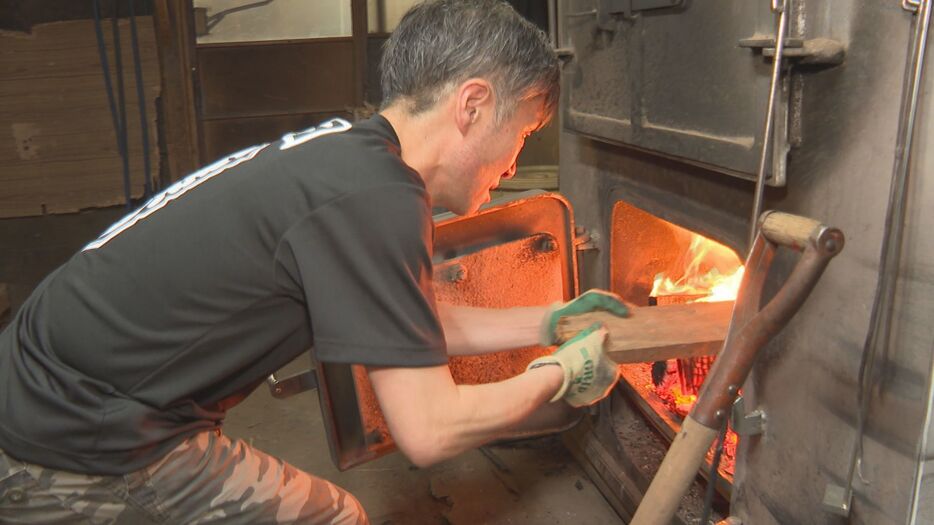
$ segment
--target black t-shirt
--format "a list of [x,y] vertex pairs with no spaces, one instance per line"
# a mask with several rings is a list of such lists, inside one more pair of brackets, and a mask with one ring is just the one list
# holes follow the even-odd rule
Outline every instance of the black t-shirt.
[[181,180],[106,231],[41,283],[0,338],[0,447],[19,459],[65,470],[102,474],[123,474],[151,464],[192,433],[220,425],[225,413],[270,374],[313,345],[320,361],[390,366],[431,366],[448,362],[431,286],[431,240],[434,231],[424,181],[401,160],[399,141],[388,121],[380,116],[353,125],[340,119],[231,155]]

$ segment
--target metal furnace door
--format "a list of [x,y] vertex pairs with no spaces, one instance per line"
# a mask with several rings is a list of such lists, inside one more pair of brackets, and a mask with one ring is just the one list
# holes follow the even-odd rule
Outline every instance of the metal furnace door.
[[[434,271],[434,287],[438,301],[459,305],[501,308],[538,305],[571,298],[577,295],[577,274],[573,233],[573,214],[569,203],[560,195],[538,192],[527,192],[512,198],[496,201],[472,217],[457,217],[452,214],[435,216]],[[373,460],[394,450],[395,446],[384,420],[363,366],[315,362],[320,403],[333,461],[342,470]],[[528,348],[488,355],[452,358],[450,364],[455,381],[461,385],[496,382],[521,373],[532,359],[551,350],[539,347]],[[575,422],[580,412],[569,412],[565,419],[547,422],[539,433],[563,430]]]
[[[770,83],[771,61],[749,48],[739,46],[739,41],[753,37],[774,38],[776,19],[767,1],[733,0],[673,0],[657,1],[563,0],[559,8],[561,45],[571,57],[563,70],[564,126],[598,140],[635,147],[752,180],[757,172]],[[767,173],[778,174],[768,184],[783,185],[788,93],[779,92],[774,145],[777,152]],[[796,35],[794,23],[788,36]]]

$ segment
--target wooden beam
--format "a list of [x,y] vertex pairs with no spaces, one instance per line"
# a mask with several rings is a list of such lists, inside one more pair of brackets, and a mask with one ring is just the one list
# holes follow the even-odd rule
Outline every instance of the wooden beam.
[[567,317],[560,320],[557,329],[559,341],[566,341],[595,322],[602,322],[610,331],[609,354],[618,363],[650,362],[676,358],[683,358],[717,354],[727,334],[732,314],[733,302],[718,302],[713,303],[699,303],[633,308],[629,317],[621,318],[602,312]]

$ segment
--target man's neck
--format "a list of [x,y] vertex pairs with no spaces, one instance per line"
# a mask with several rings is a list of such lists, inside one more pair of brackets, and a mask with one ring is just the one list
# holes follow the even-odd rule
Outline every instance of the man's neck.
[[417,171],[424,181],[430,193],[435,184],[435,180],[441,160],[444,156],[445,148],[445,132],[442,121],[436,111],[430,111],[414,116],[397,104],[385,109],[379,113],[390,122],[400,141],[402,158],[404,162]]

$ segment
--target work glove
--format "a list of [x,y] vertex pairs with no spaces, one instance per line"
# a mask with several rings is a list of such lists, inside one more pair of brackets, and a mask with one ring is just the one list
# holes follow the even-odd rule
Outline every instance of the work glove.
[[596,289],[592,289],[568,302],[557,302],[550,305],[541,325],[539,342],[543,346],[550,346],[558,343],[556,331],[559,320],[563,317],[597,311],[605,311],[621,317],[629,316],[629,310],[618,295],[609,292]]
[[588,406],[606,397],[617,382],[619,375],[619,366],[607,356],[606,349],[608,330],[600,323],[594,323],[559,347],[553,354],[535,359],[528,365],[527,370],[548,365],[560,365],[564,373],[564,379],[561,387],[551,400],[553,402],[563,398],[566,402],[575,407]]

